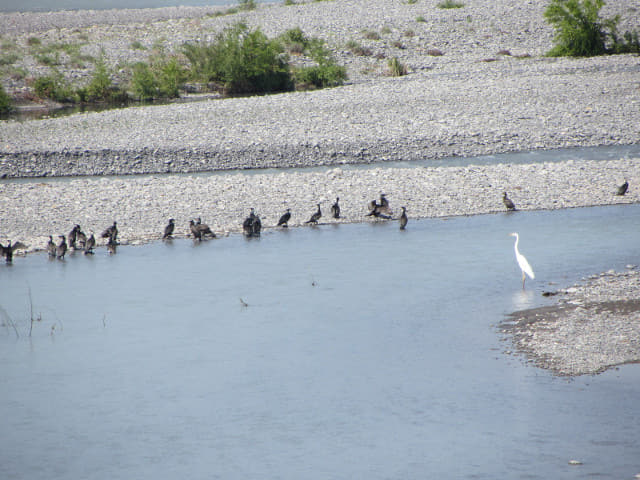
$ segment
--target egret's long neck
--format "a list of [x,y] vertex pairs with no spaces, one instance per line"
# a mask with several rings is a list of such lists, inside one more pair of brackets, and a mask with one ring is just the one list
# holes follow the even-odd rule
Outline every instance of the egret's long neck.
[[514,249],[517,253],[518,251],[518,245],[519,241],[519,237],[516,233],[515,238],[516,238],[514,246]]

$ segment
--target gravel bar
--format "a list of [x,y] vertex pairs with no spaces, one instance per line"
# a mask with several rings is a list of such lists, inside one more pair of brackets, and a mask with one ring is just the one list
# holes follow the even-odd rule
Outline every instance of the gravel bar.
[[640,362],[640,273],[630,265],[628,270],[623,272],[610,271],[590,277],[585,282],[559,291],[561,297],[557,305],[516,312],[503,324],[502,329],[517,351],[523,354],[539,367],[551,370],[557,375],[570,376],[599,373],[609,368],[623,364]]

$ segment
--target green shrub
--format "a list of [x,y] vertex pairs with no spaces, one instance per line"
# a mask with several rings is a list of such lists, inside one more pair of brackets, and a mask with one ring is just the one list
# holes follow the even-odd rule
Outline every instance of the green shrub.
[[221,82],[227,91],[234,93],[269,92],[287,90],[291,88],[291,77],[288,64],[281,43],[276,40],[270,40],[258,29],[251,31],[243,24],[237,24],[221,32],[213,43],[187,44],[183,45],[183,52],[191,64],[191,77],[201,80]]
[[0,114],[5,113],[7,113],[13,110],[10,97],[6,92],[1,83],[0,85]]
[[136,40],[137,41],[133,41],[130,45],[130,48],[134,50],[146,50],[146,48],[140,41]]
[[29,37],[27,40],[27,45],[30,46],[37,46],[41,45],[42,42],[41,42],[40,38],[36,37]]
[[255,0],[239,0],[238,4],[240,9],[243,10],[252,10],[256,9],[256,4]]
[[41,64],[47,66],[53,66],[60,65],[60,61],[59,54],[57,51],[53,56],[45,54],[43,54],[35,55],[36,60]]
[[109,100],[113,89],[113,85],[103,56],[96,63],[92,79],[87,87],[86,92],[89,101],[104,101]]
[[389,75],[394,76],[402,76],[407,74],[407,70],[406,66],[399,61],[397,57],[393,57],[388,60]]
[[12,53],[8,53],[6,54],[0,55],[0,66],[6,65],[10,65],[18,61],[19,57],[17,54]]
[[318,88],[332,87],[342,85],[347,78],[346,69],[334,63],[326,63],[316,66],[299,68],[294,71],[294,78],[297,88],[307,88],[311,86]]
[[640,42],[638,38],[638,32],[625,32],[622,36],[618,33],[617,26],[621,17],[617,16],[605,20],[599,16],[599,11],[605,4],[604,0],[551,0],[544,13],[544,17],[555,29],[554,47],[546,54],[550,56],[591,56],[609,53],[640,53]]
[[416,18],[416,22],[422,23],[426,22],[426,20],[424,16],[419,16]]
[[604,0],[551,0],[544,13],[545,18],[555,29],[555,46],[546,54],[550,56],[586,56],[599,55],[605,53],[605,47],[606,35],[599,17],[599,10],[604,4]]
[[286,31],[278,37],[278,39],[289,53],[296,54],[303,54],[309,46],[309,40],[300,28],[296,27],[297,28],[290,29]]
[[163,97],[168,98],[176,98],[180,96],[179,91],[180,88],[186,79],[186,72],[175,56],[160,64],[156,68],[157,70],[155,74],[157,81],[159,94]]
[[135,97],[142,101],[151,100],[157,97],[159,92],[158,85],[154,75],[149,65],[142,62],[140,62],[134,65],[131,83],[131,87]]
[[41,98],[48,98],[63,103],[72,103],[77,101],[77,97],[73,89],[64,80],[61,74],[54,72],[53,74],[41,77],[35,78],[33,85],[34,90],[37,96]]
[[370,40],[380,40],[380,34],[374,31],[369,30],[364,30],[362,33],[363,37]]
[[437,4],[437,7],[443,9],[448,9],[463,8],[465,4],[458,2],[454,0],[445,0]]

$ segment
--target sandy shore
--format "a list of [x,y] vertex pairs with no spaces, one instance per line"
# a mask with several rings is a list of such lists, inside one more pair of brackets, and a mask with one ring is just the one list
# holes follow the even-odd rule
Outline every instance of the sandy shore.
[[[640,202],[640,158],[456,167],[451,166],[385,167],[385,161],[417,162],[452,156],[469,156],[528,150],[640,143],[640,57],[629,55],[579,59],[548,59],[542,55],[551,48],[553,32],[541,17],[546,2],[536,0],[516,7],[506,0],[492,2],[468,1],[462,9],[442,10],[433,2],[338,0],[291,6],[273,5],[236,15],[213,17],[208,9],[161,9],[120,12],[77,12],[0,15],[0,34],[24,48],[32,35],[50,43],[88,39],[82,50],[94,55],[103,48],[112,66],[149,54],[130,46],[135,40],[148,47],[160,43],[170,52],[186,41],[209,37],[239,19],[272,36],[299,25],[306,33],[323,38],[349,71],[350,85],[335,89],[119,110],[24,122],[0,122],[0,181],[0,239],[26,242],[30,251],[44,248],[48,235],[66,234],[75,223],[97,234],[117,219],[123,243],[138,244],[159,238],[168,218],[176,218],[178,236],[186,236],[189,219],[200,217],[220,235],[237,232],[250,207],[257,210],[266,226],[273,226],[287,207],[293,211],[292,227],[304,223],[320,201],[325,216],[338,196],[347,222],[368,221],[366,204],[384,191],[396,212],[405,205],[411,218],[502,212],[501,193],[506,190],[521,211]],[[640,360],[640,348],[632,343],[632,353],[621,360],[610,352],[600,357],[588,352],[575,368],[567,358],[537,364],[563,374],[592,373],[617,363]],[[605,16],[620,14],[624,20],[640,8],[639,0],[608,4]],[[386,61],[394,56],[406,63],[411,74],[394,79],[385,75]],[[27,54],[17,65],[35,76],[47,70]],[[88,79],[91,70],[62,65],[59,70],[68,78]],[[357,57],[344,46],[351,39],[373,50],[373,56]],[[319,167],[324,169],[248,172],[246,168]],[[9,92],[28,87],[13,78],[1,77]],[[235,171],[212,175],[158,175],[164,173],[205,172],[230,169]],[[626,179],[632,186],[625,197],[615,196],[616,187]],[[585,346],[610,326],[599,322],[600,328],[585,335]],[[71,177],[67,180],[17,181],[15,177]],[[639,325],[640,319],[614,310],[614,318]],[[544,349],[521,345],[538,359],[547,358]],[[572,343],[574,339],[551,337],[542,343]],[[367,40],[364,30],[379,31],[381,40]],[[635,277],[619,276],[619,283],[632,286]],[[573,314],[584,320],[592,313],[574,308]],[[537,322],[523,322],[522,331],[533,331]],[[351,169],[346,164],[372,164],[372,168]],[[566,314],[554,316],[554,323],[561,326]]]

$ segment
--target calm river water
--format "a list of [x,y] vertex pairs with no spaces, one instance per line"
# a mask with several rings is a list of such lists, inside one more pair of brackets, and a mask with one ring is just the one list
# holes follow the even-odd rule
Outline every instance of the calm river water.
[[[189,239],[120,249],[113,257],[100,248],[95,256],[71,255],[64,261],[50,261],[41,253],[15,259],[13,266],[0,266],[0,300],[16,329],[5,318],[0,333],[0,479],[402,479],[427,478],[626,479],[640,473],[640,365],[628,365],[599,375],[568,379],[555,377],[510,354],[497,325],[511,311],[548,304],[540,292],[569,285],[589,274],[640,262],[640,204],[413,221],[401,232],[396,223],[333,225],[266,232],[259,240],[247,241],[238,235],[194,245]],[[520,232],[520,251],[527,256],[537,275],[523,293],[513,251],[512,231]],[[31,303],[36,321],[29,337]]]

